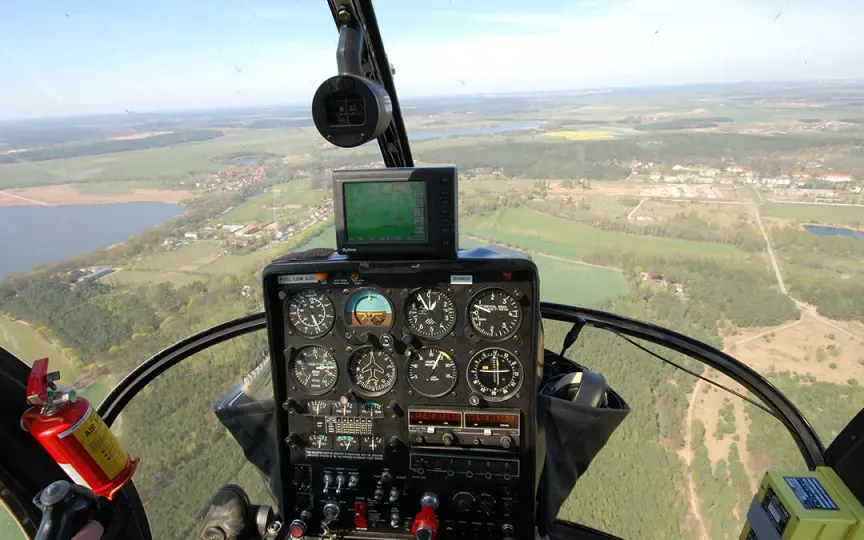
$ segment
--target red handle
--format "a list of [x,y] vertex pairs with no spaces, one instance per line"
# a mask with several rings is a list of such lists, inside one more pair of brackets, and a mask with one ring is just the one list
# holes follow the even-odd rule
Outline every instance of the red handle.
[[48,399],[47,390],[48,357],[34,361],[29,376],[27,386],[27,399],[32,405],[45,403]]

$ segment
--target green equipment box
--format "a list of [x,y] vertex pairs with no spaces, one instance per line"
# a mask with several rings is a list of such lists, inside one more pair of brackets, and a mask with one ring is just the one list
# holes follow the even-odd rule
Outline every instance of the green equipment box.
[[814,471],[768,471],[765,476],[747,514],[747,521],[740,536],[740,540],[864,540],[864,508],[832,469],[827,467],[821,467]]

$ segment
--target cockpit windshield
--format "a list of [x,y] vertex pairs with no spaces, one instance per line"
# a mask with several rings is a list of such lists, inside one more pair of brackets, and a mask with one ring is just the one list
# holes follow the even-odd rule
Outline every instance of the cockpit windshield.
[[[379,1],[374,5],[415,166],[458,166],[458,247],[494,245],[526,252],[539,269],[541,300],[611,312],[684,333],[737,358],[776,385],[804,413],[826,446],[864,405],[864,69],[861,5],[853,0],[676,2],[657,0],[548,2]],[[346,150],[321,139],[312,120],[311,100],[320,83],[337,73],[334,14],[323,1],[246,2],[22,2],[0,8],[0,300],[0,346],[28,363],[44,357],[94,405],[144,360],[191,334],[264,309],[260,271],[285,253],[335,246],[333,174],[341,169],[384,168],[390,147],[375,141]],[[755,404],[742,386],[680,354],[599,329],[586,329],[566,356],[604,375],[633,409],[563,506],[560,517],[628,538],[737,538],[751,500],[766,469],[804,467],[799,450],[782,423]],[[268,356],[266,333],[257,331],[199,352],[141,391],[112,427],[131,453],[143,459],[135,478],[157,539],[189,538],[197,510],[222,483],[241,483],[262,502],[272,496],[212,411],[214,401]],[[384,193],[367,183],[350,194],[359,210],[348,234],[360,240],[420,237],[404,204],[404,227],[387,231],[374,201],[386,196],[412,203],[422,192]],[[371,296],[349,314],[361,326],[389,321],[389,300]],[[545,321],[546,349],[560,351],[571,325]],[[0,537],[15,538],[17,525],[0,507]],[[333,323],[311,314],[305,326],[312,333]],[[662,362],[657,354],[702,378]]]

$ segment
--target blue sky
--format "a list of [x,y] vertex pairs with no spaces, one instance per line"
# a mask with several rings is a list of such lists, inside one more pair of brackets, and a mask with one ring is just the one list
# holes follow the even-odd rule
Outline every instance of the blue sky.
[[[401,97],[458,94],[750,80],[794,80],[828,78],[864,79],[864,2],[857,0],[580,0],[513,1],[501,0],[380,0],[375,4],[390,59],[397,69],[396,83]],[[27,2],[3,2],[0,13],[0,119],[113,112],[308,102],[319,82],[335,73],[335,28],[324,0],[225,2],[217,0],[138,0],[70,2],[42,0]]]

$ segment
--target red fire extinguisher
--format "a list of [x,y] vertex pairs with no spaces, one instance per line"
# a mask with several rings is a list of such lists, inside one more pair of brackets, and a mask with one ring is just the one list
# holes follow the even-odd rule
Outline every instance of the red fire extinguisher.
[[138,459],[132,460],[90,403],[71,389],[59,389],[54,383],[59,377],[59,372],[48,373],[48,358],[34,361],[29,377],[27,388],[27,402],[33,406],[22,415],[22,427],[31,433],[41,445],[70,477],[76,483],[89,487],[96,495],[111,498],[132,476],[137,467]]

